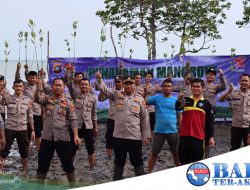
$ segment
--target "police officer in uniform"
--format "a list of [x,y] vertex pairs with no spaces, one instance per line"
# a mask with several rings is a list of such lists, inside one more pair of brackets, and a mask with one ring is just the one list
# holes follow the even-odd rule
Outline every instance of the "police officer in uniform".
[[243,140],[244,146],[247,146],[248,131],[250,123],[250,92],[249,87],[250,79],[248,74],[242,74],[240,77],[240,88],[239,90],[235,90],[233,89],[233,85],[231,84],[228,91],[220,97],[220,101],[224,101],[225,100],[231,101],[231,103],[233,114],[232,120],[231,135],[231,151],[238,149],[241,147],[241,143]]
[[[219,77],[220,79],[220,83],[216,84],[214,82],[216,77],[216,73],[218,73],[212,68],[210,69],[208,69],[206,73],[206,81],[203,94],[204,98],[208,100],[211,104],[213,109],[213,113],[214,117],[216,113],[216,95],[226,89],[226,80],[222,69],[219,69],[219,73],[220,73]],[[209,140],[207,136],[205,139],[205,158],[208,158],[209,156]]]
[[3,167],[4,159],[9,155],[11,147],[16,138],[19,150],[19,152],[21,157],[22,171],[27,172],[28,162],[28,149],[29,145],[28,136],[28,127],[30,127],[31,133],[31,137],[32,141],[35,137],[34,128],[33,114],[32,107],[32,100],[26,96],[23,95],[24,89],[25,88],[23,80],[15,80],[13,86],[15,93],[11,95],[4,94],[4,100],[6,104],[7,108],[7,114],[8,116],[6,122],[5,131],[6,145],[4,149],[1,153],[0,166],[0,171]]
[[[110,157],[112,156],[112,153],[114,145],[113,146],[114,142],[113,134],[115,122],[115,112],[114,101],[113,101],[109,99],[110,106],[109,107],[108,113],[107,126],[105,135],[106,143],[106,148],[107,156]],[[111,88],[112,92],[118,91],[116,92],[122,92],[123,90],[123,78],[121,75],[117,75],[114,80],[115,86],[116,87],[112,89]],[[100,94],[98,96],[98,101],[100,102],[102,102],[108,99],[107,98],[101,91]]]
[[142,157],[142,142],[147,145],[147,139],[151,137],[149,125],[145,103],[143,97],[139,95],[134,93],[133,88],[134,80],[129,76],[124,78],[123,82],[124,92],[120,92],[114,91],[109,90],[101,78],[101,74],[98,72],[96,73],[97,85],[105,95],[114,102],[115,106],[115,124],[113,136],[114,136],[114,142],[115,164],[114,171],[113,180],[120,180],[122,177],[124,166],[126,162],[127,153],[129,153],[131,163],[134,167],[136,176],[142,175],[146,172],[144,172]]
[[[78,87],[74,85],[73,81],[70,81],[69,90],[75,106],[76,108],[76,112],[78,124],[78,134],[80,138],[84,138],[86,149],[88,153],[88,157],[90,169],[91,171],[95,165],[96,159],[94,152],[94,144],[95,140],[94,140],[98,133],[97,122],[97,117],[96,98],[95,94],[89,92],[90,86],[90,82],[87,78],[83,78],[79,80],[79,85]],[[77,146],[73,146],[73,156],[75,156],[78,146],[76,145]]]
[[[149,72],[146,72],[144,77],[145,79],[145,83],[142,85],[140,86],[144,89],[143,92],[144,92],[143,96],[145,100],[151,96],[155,95],[155,94],[159,89],[160,88],[156,86],[151,83],[151,82],[153,78],[153,73],[151,71],[147,71]],[[155,126],[155,107],[152,105],[148,105],[147,108],[149,115],[149,119],[151,131],[151,136],[153,140],[153,133]]]
[[43,94],[43,89],[42,85],[41,80],[38,80],[36,93],[35,94],[36,101],[45,107],[45,115],[43,127],[43,131],[41,143],[40,148],[38,155],[38,163],[37,176],[38,182],[44,184],[47,172],[49,169],[51,160],[53,156],[55,149],[62,164],[63,169],[67,176],[70,186],[75,186],[75,175],[72,157],[72,149],[70,141],[70,136],[68,128],[69,123],[74,133],[74,141],[76,145],[82,143],[78,136],[78,128],[76,115],[75,108],[72,102],[64,97],[64,89],[65,85],[63,80],[60,78],[55,78],[52,83],[52,89],[53,95],[49,97],[40,96],[42,92]]
[[[36,84],[38,77],[38,75],[36,71],[30,71],[28,70],[28,66],[29,65],[25,64],[25,73],[27,81],[28,82],[24,82],[25,86],[24,93],[24,95],[28,97],[32,100],[33,100],[33,115],[35,131],[36,139],[35,138],[36,149],[39,150],[41,141],[42,130],[43,126],[42,113],[42,107],[38,103],[34,101],[34,96],[36,89]],[[21,79],[20,74],[21,64],[19,63],[18,62],[17,66],[15,78],[17,81],[17,79]]]

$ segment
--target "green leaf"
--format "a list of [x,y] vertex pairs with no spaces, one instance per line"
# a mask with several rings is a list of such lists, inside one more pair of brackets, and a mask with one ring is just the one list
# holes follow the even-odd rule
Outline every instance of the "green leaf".
[[77,29],[78,21],[74,21],[73,24],[73,29],[76,30]]
[[25,32],[24,35],[26,39],[28,36],[28,32]]
[[29,22],[30,26],[33,26],[34,23],[32,19],[29,19]]
[[106,39],[106,36],[105,35],[101,35],[100,38],[100,39],[103,43]]
[[36,33],[33,31],[31,31],[31,35],[33,39],[34,38],[36,37]]
[[23,34],[23,32],[21,30],[18,34],[19,38],[22,38]]
[[6,40],[4,43],[5,48],[7,49],[9,46],[8,42]]

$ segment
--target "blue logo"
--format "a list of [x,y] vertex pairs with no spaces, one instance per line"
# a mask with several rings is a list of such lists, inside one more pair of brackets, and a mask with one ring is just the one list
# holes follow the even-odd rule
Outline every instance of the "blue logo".
[[197,163],[199,162],[195,163],[194,163],[191,165],[189,167],[186,174],[187,176],[188,181],[193,185],[196,186],[202,186],[206,184],[209,180],[210,176],[210,171],[208,167],[205,164],[201,163]]

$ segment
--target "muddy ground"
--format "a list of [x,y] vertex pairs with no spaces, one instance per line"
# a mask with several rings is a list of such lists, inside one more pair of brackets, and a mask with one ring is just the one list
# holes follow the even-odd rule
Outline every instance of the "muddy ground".
[[[84,144],[81,145],[77,153],[75,161],[76,174],[76,178],[79,186],[89,185],[94,184],[107,182],[112,180],[113,167],[113,163],[114,157],[110,159],[106,156],[105,141],[104,135],[105,133],[105,125],[99,125],[100,130],[100,134],[98,139],[96,143],[96,151],[97,163],[95,168],[91,172],[89,169],[88,159]],[[18,177],[18,179],[29,181],[35,181],[36,176],[37,162],[37,152],[34,146],[29,157],[29,169],[28,174],[23,174],[20,170],[20,160],[19,155],[16,144],[14,144],[10,155],[7,160],[4,172],[9,175]],[[215,125],[215,130],[216,148],[211,149],[210,156],[214,156],[222,154],[228,152],[230,149],[230,126],[226,124]],[[61,167],[60,162],[55,152],[54,158],[51,163],[50,170],[48,173],[47,178],[51,184],[55,185],[62,184],[67,184],[66,176]],[[164,146],[159,156],[155,167],[154,172],[174,167],[171,154],[168,147],[167,143],[165,142]],[[134,177],[134,172],[133,168],[130,164],[128,159],[124,171],[124,178]],[[143,156],[145,171],[147,171],[147,161],[151,148],[151,144],[143,147]]]

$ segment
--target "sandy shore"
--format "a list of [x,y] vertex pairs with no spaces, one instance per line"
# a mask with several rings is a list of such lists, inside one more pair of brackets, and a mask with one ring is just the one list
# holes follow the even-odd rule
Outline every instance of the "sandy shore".
[[[98,139],[96,143],[96,150],[97,164],[93,171],[89,171],[88,157],[85,148],[84,144],[81,145],[77,153],[75,161],[76,174],[76,178],[79,186],[83,186],[87,185],[107,182],[112,180],[113,168],[113,161],[114,157],[108,159],[106,155],[105,142],[104,133],[105,135],[105,125],[99,125],[100,129],[100,134]],[[37,152],[33,146],[33,148],[29,157],[29,169],[28,174],[24,174],[20,172],[20,161],[19,154],[17,151],[17,146],[14,144],[10,155],[7,160],[6,165],[4,169],[4,173],[10,176],[15,177],[16,180],[35,181],[36,176],[37,162]],[[216,148],[211,149],[210,156],[214,156],[222,154],[228,152],[230,148],[230,126],[221,124],[215,127]],[[60,161],[55,153],[54,157],[51,163],[50,170],[48,173],[47,178],[51,181],[48,181],[54,185],[63,184],[67,184],[66,176],[61,167]],[[154,172],[174,167],[171,154],[168,147],[167,143],[165,142],[163,149],[159,155],[158,160],[154,169]],[[147,160],[150,153],[151,145],[143,146],[143,158],[146,172],[147,170]],[[124,178],[134,177],[134,171],[128,160],[124,171]]]

